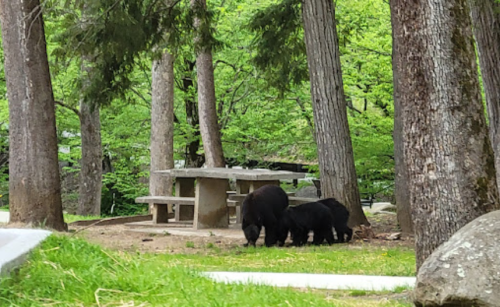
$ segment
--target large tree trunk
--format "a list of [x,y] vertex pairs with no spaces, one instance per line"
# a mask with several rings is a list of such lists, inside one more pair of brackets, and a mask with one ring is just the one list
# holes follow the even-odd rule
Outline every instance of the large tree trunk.
[[354,163],[353,151],[347,118],[346,102],[344,94],[338,43],[334,15],[334,3],[329,0],[303,0],[302,4],[306,46],[311,85],[313,112],[314,116],[322,190],[324,197],[334,197],[346,205],[350,212],[349,226],[369,225],[361,207],[360,198]]
[[47,56],[43,21],[39,0],[26,0],[24,1],[0,1],[0,17],[1,21],[9,107],[9,130],[10,150],[9,173],[9,202],[11,215],[10,222],[31,223],[48,227],[58,230],[66,230],[62,212],[61,191],[58,162],[58,152],[55,122],[55,108]]
[[93,215],[98,217],[101,213],[102,174],[102,153],[101,134],[100,113],[97,105],[93,110],[90,105],[82,100],[80,103],[80,115],[79,113],[82,145],[82,152],[80,176],[79,199],[77,214],[85,216]]
[[217,114],[214,78],[214,73],[211,46],[204,46],[203,38],[208,22],[205,18],[198,17],[206,10],[206,0],[192,0],[191,4],[196,16],[194,21],[194,25],[198,32],[196,37],[197,51],[196,68],[197,66],[198,94],[198,102],[200,129],[205,155],[205,163],[207,167],[224,167],[225,163]]
[[394,91],[393,89],[394,107],[394,129],[393,134],[395,165],[395,194],[397,210],[397,220],[402,232],[405,234],[413,234],[413,221],[411,215],[410,197],[408,187],[408,177],[404,158],[403,135],[402,127],[403,129],[402,105],[399,98],[401,87],[399,84],[400,79],[398,75],[398,70],[397,66],[400,61],[398,57],[399,54],[397,50],[399,42],[394,39],[396,35],[400,36],[402,28],[400,24],[398,24],[399,20],[391,13],[391,20],[393,31],[393,49],[392,55],[393,77]]
[[500,73],[499,69],[500,65],[500,4],[495,0],[469,0],[474,33],[476,40],[479,53],[479,60],[486,98],[489,122],[489,133],[495,155],[495,165],[497,172],[497,185],[500,185]]
[[448,240],[458,229],[479,216],[499,208],[493,153],[488,136],[481,97],[467,0],[427,0],[415,2],[400,0],[391,0],[391,7],[397,28],[394,36],[397,46],[397,65],[400,89],[399,98],[403,113],[403,133],[405,162],[408,172],[408,182],[416,239],[417,267],[442,243]]
[[173,146],[174,128],[174,57],[167,51],[162,56],[162,58],[153,62],[152,81],[152,98],[151,121],[151,155],[150,178],[149,187],[150,195],[172,195],[172,180],[170,177],[160,176],[154,173],[155,171],[174,168]]

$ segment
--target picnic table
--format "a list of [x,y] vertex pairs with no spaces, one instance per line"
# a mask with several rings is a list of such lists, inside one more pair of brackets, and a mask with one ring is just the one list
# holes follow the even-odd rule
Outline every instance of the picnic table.
[[287,171],[277,171],[262,169],[200,168],[187,168],[183,169],[173,169],[157,171],[154,173],[175,178],[175,196],[150,196],[137,198],[135,202],[147,202],[153,204],[153,224],[164,223],[168,222],[167,204],[176,204],[176,220],[183,220],[192,219],[194,229],[213,228],[227,228],[229,224],[228,205],[232,201],[228,200],[229,178],[236,181],[235,197],[242,197],[260,187],[268,184],[279,185],[281,180],[290,180],[304,178],[306,174]]

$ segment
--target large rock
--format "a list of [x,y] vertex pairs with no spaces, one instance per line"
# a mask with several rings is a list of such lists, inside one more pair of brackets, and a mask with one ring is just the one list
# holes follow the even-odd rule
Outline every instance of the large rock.
[[296,197],[313,198],[318,198],[317,194],[317,190],[316,187],[312,186],[305,186],[300,189],[296,191],[295,195]]
[[447,241],[435,250],[423,264],[420,268],[414,293],[414,302],[416,306],[473,306],[477,307],[490,306],[500,306],[500,246],[499,242],[500,234],[500,211],[493,211],[474,220],[462,228]]

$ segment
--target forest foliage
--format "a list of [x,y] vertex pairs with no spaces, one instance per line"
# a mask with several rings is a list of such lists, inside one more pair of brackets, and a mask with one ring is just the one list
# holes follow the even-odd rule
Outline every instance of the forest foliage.
[[[57,108],[57,129],[61,160],[72,166],[65,171],[77,174],[81,155],[78,117],[72,109],[77,108],[82,80],[81,54],[96,55],[91,45],[105,40],[108,47],[104,57],[112,57],[111,61],[94,61],[95,84],[107,83],[115,87],[115,91],[96,94],[91,92],[99,87],[89,87],[89,96],[100,98],[97,102],[101,107],[102,138],[105,170],[103,189],[103,214],[126,214],[136,210],[137,206],[131,206],[135,197],[147,194],[150,132],[151,62],[158,52],[167,48],[175,54],[175,114],[174,159],[180,161],[186,159],[186,145],[198,137],[186,112],[185,100],[196,96],[194,87],[184,89],[182,77],[196,79],[196,71],[186,69],[187,63],[196,61],[189,24],[193,17],[183,12],[182,6],[167,11],[176,18],[165,18],[153,12],[152,6],[164,1],[144,1],[141,7],[125,7],[113,13],[113,27],[106,23],[96,7],[85,7],[87,14],[94,17],[87,22],[96,29],[91,36],[73,24],[81,12],[69,11],[69,1],[46,1],[44,14],[51,72],[55,98],[60,103]],[[213,48],[217,105],[225,156],[239,161],[256,160],[263,162],[276,161],[310,164],[312,171],[317,171],[317,156],[313,133],[313,119],[300,9],[300,1],[292,0],[234,1],[208,0],[212,28],[206,29],[214,38],[210,43]],[[389,4],[382,0],[336,0],[336,10],[343,75],[356,168],[362,193],[384,192],[390,196],[394,177],[394,166],[392,132],[394,112],[392,96],[391,37]],[[4,73],[2,66],[0,81],[0,162],[8,146],[8,112]],[[179,35],[169,35],[169,42],[154,50],[150,47],[157,44],[164,32],[157,32],[160,25],[164,29],[174,29]],[[7,176],[4,169],[0,171],[0,194],[8,195]],[[129,42],[132,46],[126,54],[113,39]],[[134,10],[134,19],[123,18],[124,10]],[[111,68],[121,71],[121,75],[107,75]],[[81,50],[67,48],[76,44]],[[274,17],[273,24],[269,23],[269,15]]]

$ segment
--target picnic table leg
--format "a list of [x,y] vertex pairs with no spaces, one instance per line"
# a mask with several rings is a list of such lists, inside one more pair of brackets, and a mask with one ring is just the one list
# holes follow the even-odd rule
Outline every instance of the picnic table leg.
[[[176,178],[176,184],[175,186],[176,196],[183,197],[195,197],[195,178]],[[177,204],[175,214],[175,220],[178,221],[189,220],[193,220],[194,214],[194,207],[185,205],[183,206]]]
[[168,213],[167,204],[152,204],[152,208],[153,224],[164,223],[168,223]]
[[226,198],[227,199],[226,191],[228,186],[228,179],[203,178],[197,178],[195,198],[194,225],[194,229],[215,228],[228,228],[228,214]]
[[236,180],[236,190],[237,194],[247,194],[249,193],[250,185],[250,181],[242,180]]

